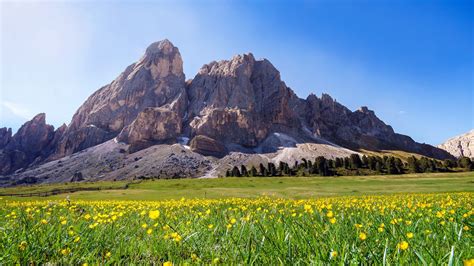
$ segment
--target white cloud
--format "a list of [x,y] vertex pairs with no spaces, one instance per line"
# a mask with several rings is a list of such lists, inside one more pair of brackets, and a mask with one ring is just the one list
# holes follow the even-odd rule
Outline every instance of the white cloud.
[[2,107],[2,109],[4,108],[8,110],[8,111],[21,118],[26,119],[31,119],[33,115],[32,116],[32,112],[29,109],[25,107],[20,104],[8,101],[2,101],[0,103]]
[[399,115],[403,115],[406,114],[406,111],[401,110],[397,113],[399,113]]

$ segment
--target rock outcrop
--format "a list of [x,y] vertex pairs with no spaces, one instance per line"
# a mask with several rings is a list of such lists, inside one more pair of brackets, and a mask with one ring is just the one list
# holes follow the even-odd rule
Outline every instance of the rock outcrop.
[[198,153],[206,156],[223,157],[227,152],[225,145],[221,142],[206,136],[202,135],[197,135],[191,140],[190,145],[191,150]]
[[204,135],[222,142],[239,144],[246,147],[255,147],[273,131],[288,132],[301,126],[297,114],[291,107],[294,102],[298,101],[297,96],[280,80],[280,74],[268,60],[256,60],[252,54],[237,55],[228,61],[212,62],[203,66],[197,75],[188,85],[188,92],[189,102],[188,111],[190,132],[191,136],[196,135]]
[[474,158],[474,129],[459,136],[454,137],[449,139],[442,144],[438,145],[438,148],[445,150],[457,158],[461,157],[465,157]]
[[46,114],[42,113],[37,115],[31,120],[22,125],[18,131],[14,136],[11,136],[11,129],[0,129],[0,141],[2,148],[0,150],[0,174],[6,174],[27,167],[31,164],[36,164],[44,161],[54,148],[55,142],[55,136],[59,137],[62,129],[55,131],[53,126],[46,124],[45,115]]
[[311,95],[306,99],[305,118],[305,123],[313,135],[327,140],[342,146],[357,150],[357,149],[378,150],[400,150],[419,154],[435,158],[443,159],[452,157],[449,153],[427,144],[421,144],[416,142],[408,136],[395,133],[392,127],[386,124],[377,117],[374,112],[366,107],[363,107],[353,112],[341,104],[334,100],[328,94],[323,94],[321,98]]
[[179,113],[174,111],[170,108],[164,108],[160,107],[154,108],[150,107],[139,113],[136,119],[120,133],[117,140],[130,144],[130,151],[133,152],[150,146],[154,144],[169,143],[175,143],[182,129],[182,118]]

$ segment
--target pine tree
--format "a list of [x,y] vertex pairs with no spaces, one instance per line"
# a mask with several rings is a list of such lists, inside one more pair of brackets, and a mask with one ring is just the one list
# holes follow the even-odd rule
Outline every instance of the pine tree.
[[419,173],[420,171],[419,163],[417,159],[413,156],[410,156],[407,160],[408,170],[413,173]]
[[320,156],[315,159],[315,167],[314,167],[316,172],[314,172],[314,174],[318,174],[322,176],[326,176],[328,173],[327,161],[325,157],[321,156]]
[[248,176],[248,172],[245,166],[243,165],[241,165],[241,171],[240,171],[242,176]]
[[466,157],[461,157],[458,161],[458,163],[459,167],[463,168],[467,170],[473,170],[473,164],[470,158]]
[[270,176],[275,176],[277,175],[277,171],[275,165],[273,163],[269,162],[268,165],[268,171]]
[[362,167],[365,168],[369,168],[369,164],[368,157],[365,155],[363,155],[362,158]]
[[343,160],[343,165],[345,169],[349,169],[350,167],[350,161],[349,157],[345,157]]
[[403,174],[404,172],[403,163],[401,159],[396,157],[394,162],[397,174]]
[[302,158],[302,162],[304,162],[302,164],[305,169],[309,168],[308,167],[308,163],[306,159],[304,158]]
[[232,176],[237,177],[241,177],[241,174],[237,166],[234,166],[232,170]]
[[368,168],[371,170],[376,170],[375,166],[376,162],[376,161],[375,157],[371,156],[368,156],[368,161],[367,165],[368,163]]
[[285,163],[282,161],[279,162],[279,167],[278,169],[282,176],[283,174],[284,176],[285,168]]
[[381,161],[376,161],[375,165],[375,169],[377,173],[381,174],[383,170]]
[[259,165],[259,174],[264,177],[268,175],[267,170],[261,162]]
[[397,169],[395,165],[395,161],[394,157],[390,156],[385,161],[385,168],[387,169],[387,173],[390,174],[398,174],[398,173]]
[[355,154],[351,154],[350,157],[350,165],[352,169],[357,169],[361,168],[362,162],[359,156],[360,155]]
[[250,176],[255,177],[256,177],[258,173],[257,174],[257,169],[253,166],[252,165],[250,172]]
[[454,168],[455,166],[455,161],[450,159],[445,159],[443,162],[443,166],[447,169]]

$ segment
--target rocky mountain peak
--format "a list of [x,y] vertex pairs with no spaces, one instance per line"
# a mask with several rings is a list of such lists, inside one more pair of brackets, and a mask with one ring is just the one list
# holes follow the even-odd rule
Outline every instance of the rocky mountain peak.
[[33,118],[29,123],[32,124],[44,124],[42,125],[46,124],[46,114],[44,113],[40,113],[38,114],[34,117]]
[[368,109],[368,107],[366,106],[361,106],[358,110],[358,111],[363,113],[368,114],[372,112],[373,114],[373,111]]
[[54,158],[60,157],[101,143],[116,136],[136,119],[141,112],[150,107],[154,108],[161,107],[173,103],[179,103],[172,105],[181,117],[185,107],[182,103],[186,101],[185,80],[182,58],[178,49],[168,40],[163,40],[150,45],[141,59],[128,67],[113,81],[90,96],[74,115],[70,125],[64,134]]
[[474,128],[472,130],[466,133],[449,139],[437,147],[443,149],[451,154],[456,157],[460,157],[464,156],[467,157],[474,158]]
[[170,54],[177,51],[178,48],[173,45],[168,39],[166,39],[150,44],[147,48],[145,54],[147,55],[166,54]]
[[12,130],[13,129],[4,127],[5,128],[0,128],[0,149],[4,148],[10,141],[12,137]]

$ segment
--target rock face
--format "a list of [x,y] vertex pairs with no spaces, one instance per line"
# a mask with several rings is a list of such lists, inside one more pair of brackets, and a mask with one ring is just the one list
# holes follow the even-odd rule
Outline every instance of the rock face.
[[0,174],[7,174],[19,169],[24,168],[32,164],[36,164],[45,160],[54,148],[57,140],[61,135],[63,131],[63,127],[55,131],[53,126],[46,124],[45,115],[46,114],[42,113],[37,115],[31,120],[25,123],[14,136],[11,136],[11,129],[0,129],[0,158]]
[[188,108],[190,135],[204,135],[221,141],[225,143],[233,143],[248,147],[255,147],[273,131],[289,132],[300,126],[297,114],[290,107],[299,99],[280,79],[280,74],[268,60],[256,60],[252,54],[237,55],[229,61],[212,62],[203,66],[197,75],[188,85],[189,104]]
[[453,137],[442,144],[438,145],[438,148],[445,150],[457,158],[462,157],[467,157],[474,158],[474,129],[460,136]]
[[416,142],[408,136],[395,133],[392,127],[387,125],[376,116],[374,112],[366,107],[362,107],[354,112],[332,99],[329,95],[323,94],[321,98],[311,95],[306,99],[306,107],[304,112],[305,122],[312,134],[340,145],[346,147],[353,149],[384,150],[401,150],[416,153],[430,157],[442,159],[451,157],[448,153],[442,150],[426,144],[421,144]]
[[[301,145],[306,144],[331,145],[336,148],[327,150],[343,149],[339,146],[351,149],[386,150],[403,150],[441,159],[452,157],[448,152],[428,145],[415,142],[409,137],[395,133],[393,129],[378,118],[373,111],[364,106],[353,112],[324,93],[320,98],[312,94],[301,100],[281,79],[279,71],[266,59],[256,60],[252,54],[237,55],[230,59],[204,65],[193,79],[185,82],[182,59],[178,49],[168,39],[150,45],[141,59],[128,67],[113,81],[92,94],[76,112],[68,126],[64,125],[56,130],[45,122],[45,114],[40,114],[27,123],[13,136],[10,129],[0,128],[0,175],[11,174],[19,169],[62,158],[103,143],[116,142],[126,145],[128,153],[137,152],[159,144],[170,145],[192,138],[189,151],[201,154],[195,165],[200,165],[202,155],[220,157],[232,152],[241,152],[248,154],[275,153],[281,146],[287,149],[283,158],[291,153],[292,158],[305,147],[305,156],[310,155],[316,145]],[[170,174],[176,159],[162,165]],[[98,171],[85,171],[74,169],[87,176]],[[69,181],[74,173],[67,170],[65,175]],[[166,174],[152,167],[150,173]],[[172,176],[181,176],[188,171],[182,171]],[[137,174],[138,170],[124,172]],[[350,154],[347,149],[340,154]],[[194,169],[192,173],[198,173],[200,169]],[[461,152],[466,153],[468,149],[463,148]]]
[[172,143],[176,142],[176,139],[181,132],[182,122],[181,115],[170,108],[164,108],[160,107],[154,108],[150,107],[139,113],[136,119],[119,134],[118,140],[131,144],[130,149],[133,152],[145,148],[154,144],[167,142]]
[[[141,59],[128,67],[113,81],[92,94],[73,116],[71,123],[62,139],[54,158],[58,158],[101,143],[118,135],[126,126],[130,125],[145,108],[152,107],[160,107],[175,101],[182,101],[186,99],[185,82],[185,76],[183,72],[183,63],[178,49],[167,39],[150,45]],[[173,110],[178,117],[183,115],[185,106],[182,102]]]
[[206,156],[223,157],[227,152],[227,150],[224,144],[219,141],[203,135],[196,135],[191,141],[190,146],[191,150],[198,153]]

